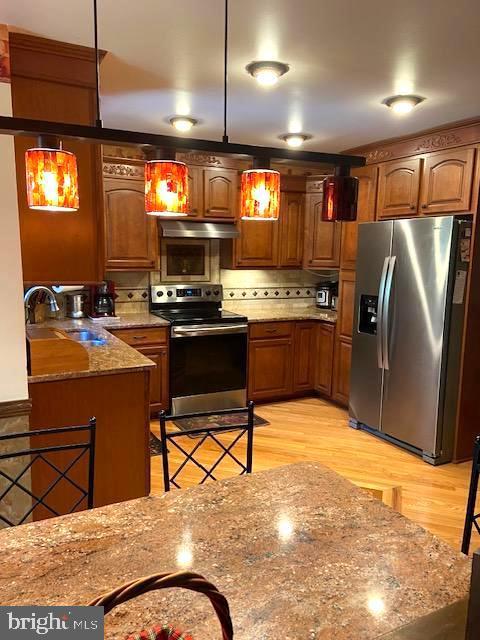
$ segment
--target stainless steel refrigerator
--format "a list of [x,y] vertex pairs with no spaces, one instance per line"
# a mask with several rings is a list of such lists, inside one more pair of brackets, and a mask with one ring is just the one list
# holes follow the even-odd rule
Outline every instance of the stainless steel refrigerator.
[[442,216],[359,224],[358,249],[349,409],[351,426],[364,429],[420,455],[430,464],[440,464],[452,459],[457,403],[467,275],[470,256],[471,221],[453,216]]

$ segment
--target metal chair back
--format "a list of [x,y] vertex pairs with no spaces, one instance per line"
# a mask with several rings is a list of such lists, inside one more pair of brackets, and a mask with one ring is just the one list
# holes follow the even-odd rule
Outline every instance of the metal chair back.
[[470,547],[472,528],[474,526],[480,535],[480,527],[479,523],[480,517],[480,513],[475,514],[475,507],[480,474],[480,435],[475,438],[471,475],[467,505],[462,545],[461,549],[464,554],[468,556]]
[[[203,484],[208,479],[217,480],[214,473],[225,458],[233,460],[240,470],[240,475],[252,472],[253,454],[254,403],[249,402],[247,407],[170,416],[164,410],[159,414],[162,449],[164,489],[169,492],[171,485],[177,488],[182,488],[179,482],[179,475],[188,463],[192,463],[204,474],[199,484]],[[201,427],[178,431],[167,431],[166,424],[168,420],[179,420],[187,418],[197,418],[237,414],[246,414],[245,424],[223,426],[206,424]],[[210,440],[220,449],[220,455],[209,467],[198,459],[198,453],[204,443]],[[173,447],[184,459],[172,475],[170,475],[169,458],[169,446]],[[246,454],[244,462],[232,452],[234,448],[244,435],[247,439]],[[179,442],[182,438],[191,436],[198,437],[198,441],[190,452]],[[228,445],[222,442],[218,436],[227,432],[239,432]]]
[[[88,509],[93,507],[94,488],[95,441],[96,419],[92,417],[87,425],[62,427],[4,434],[0,436],[0,452],[3,447],[3,443],[11,443],[29,438],[31,447],[25,448],[20,445],[20,449],[0,454],[0,521],[9,527],[25,523],[38,507],[43,507],[52,516],[64,515],[76,511],[84,501]],[[59,512],[47,499],[63,480],[79,493],[79,498],[65,511]],[[2,513],[2,504],[6,503],[10,493],[14,488],[31,498],[31,503],[26,510],[16,521]],[[40,463],[47,465],[49,472],[54,471],[54,480],[36,494],[27,479]],[[60,440],[66,434],[70,435],[75,433],[86,434],[85,441],[71,444],[64,444],[33,447],[34,442],[39,438],[45,438],[50,439],[52,435]],[[83,487],[77,480],[71,477],[72,472],[88,452],[88,471],[87,488]],[[26,458],[28,461],[12,473],[4,470],[10,460]],[[57,458],[54,454],[69,451],[75,452],[63,468],[59,466]]]

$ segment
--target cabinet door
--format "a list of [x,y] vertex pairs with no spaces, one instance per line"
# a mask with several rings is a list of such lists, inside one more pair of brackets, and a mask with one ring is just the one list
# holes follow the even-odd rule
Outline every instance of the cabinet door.
[[327,396],[331,396],[332,386],[333,361],[334,347],[334,339],[335,329],[334,325],[330,325],[325,323],[317,323],[316,332],[315,365],[315,369],[314,386],[315,390]]
[[278,245],[279,225],[278,221],[269,221],[241,220],[236,224],[238,224],[240,235],[235,241],[235,262],[236,266],[257,268],[258,267],[273,267],[277,266],[278,260]]
[[155,367],[150,369],[150,409],[151,413],[169,409],[169,381],[168,358],[168,347],[144,347],[137,350],[154,362]]
[[350,378],[351,352],[352,348],[351,344],[351,340],[341,338],[336,340],[334,359],[333,386],[332,399],[348,407],[349,398]]
[[420,201],[421,214],[429,214],[471,211],[471,203],[475,148],[463,148],[455,150],[431,154],[425,158],[423,171]]
[[279,267],[299,268],[302,266],[303,250],[304,222],[303,194],[283,192],[281,195],[280,224],[279,228],[280,232],[279,245]]
[[337,327],[337,335],[343,338],[351,338],[353,331],[354,306],[355,292],[355,271],[340,271],[339,288],[338,312]]
[[392,218],[400,216],[410,216],[417,215],[420,183],[421,159],[417,158],[384,163],[380,165],[379,171],[378,184],[377,218],[381,219]]
[[203,167],[188,165],[188,217],[194,217],[203,216],[204,211],[203,206]]
[[305,212],[306,220],[304,242],[304,267],[311,269],[329,267],[338,267],[340,259],[341,227],[341,223],[337,222],[322,222],[322,213],[323,193],[317,194],[307,194]]
[[143,182],[130,180],[105,179],[105,244],[106,268],[113,270],[150,270],[156,267],[157,240],[156,235],[156,219],[145,214],[144,191]]
[[204,181],[204,217],[227,218],[235,218],[237,197],[237,170],[226,169],[206,168],[203,173]]
[[357,222],[342,223],[341,259],[340,263],[341,269],[355,269],[356,265],[358,230],[358,224],[363,222],[374,221],[375,217],[375,206],[378,168],[375,166],[366,166],[352,170],[351,175],[357,177],[359,181],[357,212]]
[[314,384],[314,365],[315,329],[316,324],[313,322],[297,322],[295,328],[294,359],[294,363],[293,384],[295,392],[301,391],[306,392],[313,390]]
[[292,357],[293,351],[292,340],[288,338],[278,339],[250,340],[249,345],[248,386],[248,397],[252,400],[264,400],[284,397],[292,394]]

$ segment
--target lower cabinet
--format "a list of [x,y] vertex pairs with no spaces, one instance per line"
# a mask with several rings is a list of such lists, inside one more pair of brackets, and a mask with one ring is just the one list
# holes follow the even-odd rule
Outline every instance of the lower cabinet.
[[349,398],[350,380],[350,371],[352,347],[351,338],[345,338],[339,337],[336,342],[335,347],[332,396],[333,400],[348,407]]
[[314,386],[315,391],[327,396],[331,396],[332,388],[332,384],[335,326],[331,324],[323,323],[318,323],[316,329],[316,340],[315,353]]
[[153,346],[140,348],[137,350],[154,362],[156,368],[150,369],[150,410],[152,414],[163,410],[168,410],[169,406],[169,390],[168,349],[165,345],[164,347]]
[[334,325],[313,321],[279,322],[252,323],[249,333],[248,398],[254,401],[264,401],[284,398],[309,393],[315,389],[325,395],[330,396],[332,378]]
[[168,410],[170,405],[169,390],[169,363],[168,340],[168,329],[163,327],[146,327],[148,328],[130,329],[112,329],[111,333],[137,350],[148,358],[155,364],[154,368],[150,369],[150,388],[149,392],[150,402],[150,413],[154,414],[163,409]]

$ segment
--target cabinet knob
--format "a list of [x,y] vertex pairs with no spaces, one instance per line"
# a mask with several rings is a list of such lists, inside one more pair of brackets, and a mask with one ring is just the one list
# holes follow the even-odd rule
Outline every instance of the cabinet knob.
[[420,205],[422,206],[422,209],[426,209],[429,207],[427,206],[429,205],[425,204]]
[[410,205],[410,209],[413,210],[415,209],[415,205]]

